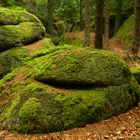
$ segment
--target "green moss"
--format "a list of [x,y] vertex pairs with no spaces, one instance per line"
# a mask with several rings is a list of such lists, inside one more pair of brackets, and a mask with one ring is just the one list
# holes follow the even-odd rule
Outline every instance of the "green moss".
[[40,36],[44,36],[44,32],[45,32],[43,25],[41,23],[33,22],[23,22],[17,25],[6,25],[0,26],[0,51],[3,51],[9,49],[13,47],[21,46],[32,42],[39,39],[40,38],[42,37]]
[[34,119],[37,117],[40,109],[40,104],[38,100],[39,99],[33,98],[29,98],[23,105],[20,110],[19,112],[19,116],[23,121],[24,122]]
[[0,7],[0,17],[1,15],[0,21],[0,25],[16,25],[22,22],[39,22],[40,24],[40,21],[33,15],[29,13],[24,10],[21,10],[17,9],[19,10],[4,8],[5,7]]
[[140,84],[140,67],[132,67],[130,68],[131,72],[139,84]]
[[95,121],[104,116],[98,116],[97,109],[100,113],[101,110],[100,109],[104,106],[106,101],[105,96],[105,92],[91,89],[92,90],[75,90],[66,96],[62,94],[58,95],[56,98],[56,100],[62,104],[63,104],[63,108],[62,119],[64,124],[64,128],[66,129],[75,127],[79,127],[91,122]]
[[38,80],[42,81],[46,81],[46,82],[50,80],[55,83],[76,83],[83,84],[88,85],[86,84],[109,85],[119,85],[124,82],[127,76],[131,74],[128,68],[124,62],[120,61],[120,59],[113,53],[106,51],[101,51],[95,50],[88,48],[82,48],[68,49],[68,48],[64,50],[60,48],[58,48],[50,52],[46,55],[44,55],[38,58],[36,58],[27,63],[27,66],[31,67],[31,70],[29,74],[31,76]]
[[2,116],[0,118],[5,119],[9,119],[14,110],[15,106],[16,107],[20,100],[20,96],[16,96],[18,97],[14,97],[16,98],[12,100],[12,101],[8,106],[8,108],[7,106],[5,111],[4,109],[4,113],[0,115]]
[[12,72],[7,74],[7,75],[3,77],[4,78],[0,80],[0,90],[1,92],[1,88],[5,85],[4,84],[12,79],[15,75],[19,69],[20,68],[16,68],[16,69],[12,71]]
[[79,127],[83,126],[88,123],[92,123],[109,117],[109,116],[116,115],[120,112],[124,112],[128,110],[129,107],[133,104],[131,96],[130,96],[126,87],[126,86],[121,85],[123,86],[112,86],[105,88],[99,88],[80,90],[70,90],[70,94],[64,95],[66,94],[61,94],[56,97],[55,99],[62,104],[63,108],[62,119],[64,124],[64,128],[66,129],[75,127]]
[[[37,42],[38,47],[37,45],[36,49],[35,47],[33,51],[28,48],[28,45],[26,46],[15,48],[13,48],[11,49],[0,53],[0,78],[1,78],[5,75],[10,72],[15,68],[23,64],[24,63],[25,63],[31,59],[32,59],[38,55],[41,55],[43,51],[44,52],[48,51],[51,48],[55,48],[53,44],[50,40],[50,39],[45,38],[39,42],[42,42],[40,43]],[[32,45],[31,47],[33,47]]]
[[130,69],[132,73],[133,74],[140,73],[140,67],[131,67]]
[[124,40],[125,46],[125,47],[130,48],[134,47],[133,46],[132,42],[133,44],[133,38],[134,24],[134,15],[133,15],[127,19],[123,24],[119,30],[116,34],[115,36],[116,38],[120,38]]
[[45,29],[40,21],[33,15],[25,11],[19,10],[14,10],[0,7],[0,17],[1,15],[0,24],[0,52],[11,48],[14,47],[20,46],[31,43],[37,40],[42,38],[45,34]]

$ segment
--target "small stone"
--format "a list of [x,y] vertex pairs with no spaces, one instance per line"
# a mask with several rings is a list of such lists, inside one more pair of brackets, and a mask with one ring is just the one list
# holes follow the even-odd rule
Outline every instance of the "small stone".
[[121,131],[117,131],[116,134],[119,135],[121,134]]
[[124,140],[124,138],[125,137],[122,136],[118,137],[118,140]]
[[106,135],[102,137],[105,139],[108,139],[109,137],[110,136]]

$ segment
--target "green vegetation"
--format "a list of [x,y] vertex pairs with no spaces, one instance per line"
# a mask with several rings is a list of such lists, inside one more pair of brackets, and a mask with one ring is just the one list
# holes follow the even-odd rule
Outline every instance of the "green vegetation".
[[19,112],[19,117],[24,121],[22,122],[26,121],[25,122],[31,119],[31,120],[36,118],[37,117],[39,112],[38,111],[40,108],[40,102],[39,104],[38,99],[34,98],[29,98],[23,105],[21,108]]
[[134,25],[134,15],[133,15],[125,21],[121,27],[118,32],[117,32],[115,37],[118,38],[122,39],[124,41],[125,47],[130,48],[134,47],[133,46],[133,39]]
[[138,82],[139,84],[140,82],[140,67],[139,66],[137,67],[132,67],[130,68],[131,72],[135,78]]

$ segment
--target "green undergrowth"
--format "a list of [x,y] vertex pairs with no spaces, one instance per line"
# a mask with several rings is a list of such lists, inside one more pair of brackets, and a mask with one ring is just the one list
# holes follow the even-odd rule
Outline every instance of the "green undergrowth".
[[73,39],[67,36],[68,35],[63,35],[63,37],[59,43],[59,45],[65,45],[63,44],[73,45],[81,47],[83,47],[83,41],[82,40],[77,38],[78,39],[75,38]]
[[123,24],[119,30],[116,34],[115,37],[118,38],[122,39],[124,42],[126,48],[132,48],[133,46],[133,39],[134,25],[134,15],[133,15],[129,17]]

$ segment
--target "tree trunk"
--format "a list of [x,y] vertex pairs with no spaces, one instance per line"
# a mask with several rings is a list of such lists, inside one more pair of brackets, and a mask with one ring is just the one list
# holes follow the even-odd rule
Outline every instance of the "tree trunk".
[[49,34],[53,34],[53,1],[52,0],[48,0],[47,9],[48,13],[47,11],[48,16],[47,27],[47,29],[46,29]]
[[135,0],[135,23],[134,36],[133,49],[132,50],[135,55],[136,53],[137,55],[138,51],[140,44],[140,0]]
[[84,30],[83,29],[83,0],[80,0],[80,31]]
[[85,14],[85,46],[89,46],[90,44],[90,0],[86,0],[85,9],[86,13]]
[[104,48],[103,47],[103,9],[104,5],[103,7],[104,0],[95,0],[95,43],[94,41],[95,48],[100,49]]
[[116,12],[115,25],[114,34],[118,31],[121,25],[121,19],[122,5],[122,0],[116,0]]
[[35,14],[36,8],[36,0],[30,0],[29,2],[30,6],[29,11],[30,13]]
[[103,47],[104,49],[108,49],[109,47],[109,0],[104,0],[104,40]]

